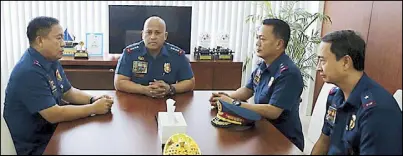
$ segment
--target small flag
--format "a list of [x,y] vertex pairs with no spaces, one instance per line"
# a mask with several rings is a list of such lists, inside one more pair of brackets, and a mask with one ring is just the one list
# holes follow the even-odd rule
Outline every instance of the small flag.
[[67,41],[73,41],[73,40],[68,31],[67,32],[67,27],[64,32],[64,40]]

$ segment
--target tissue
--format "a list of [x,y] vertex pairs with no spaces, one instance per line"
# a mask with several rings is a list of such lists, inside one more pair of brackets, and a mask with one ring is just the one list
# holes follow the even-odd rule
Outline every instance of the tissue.
[[174,105],[176,101],[172,99],[167,99],[166,102],[167,107],[168,119],[169,123],[173,124],[175,123],[175,119],[174,114],[176,106],[174,106]]
[[175,112],[176,105],[175,107],[174,105],[176,101],[172,99],[167,99],[166,102],[167,111],[165,112],[158,112],[157,123],[158,121],[158,134],[160,138],[161,144],[165,144],[169,137],[173,135],[178,133],[182,133],[186,134],[186,131],[187,125],[183,115],[182,112]]

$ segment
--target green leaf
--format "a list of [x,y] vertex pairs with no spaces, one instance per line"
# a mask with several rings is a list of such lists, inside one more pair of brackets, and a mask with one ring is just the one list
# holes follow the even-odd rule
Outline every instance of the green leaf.
[[[319,22],[328,23],[326,22],[332,23],[331,19],[328,15],[324,14],[318,12],[313,14],[307,11],[303,8],[295,8],[298,1],[294,1],[286,2],[284,6],[281,6],[278,14],[273,13],[271,1],[264,1],[262,2],[257,2],[265,9],[266,14],[262,16],[258,15],[248,15],[246,18],[246,22],[253,22],[260,21],[264,18],[276,18],[281,19],[285,21],[289,24],[291,29],[290,38],[286,51],[286,54],[294,61],[296,65],[301,71],[301,73],[304,79],[304,87],[306,87],[305,83],[309,80],[313,80],[313,78],[310,74],[310,71],[316,67],[315,60],[317,56],[316,55],[315,49],[321,41],[320,31],[316,29],[309,32],[306,31],[311,25]],[[251,57],[247,57],[249,58],[244,61],[243,71],[246,71],[247,65],[251,63]]]

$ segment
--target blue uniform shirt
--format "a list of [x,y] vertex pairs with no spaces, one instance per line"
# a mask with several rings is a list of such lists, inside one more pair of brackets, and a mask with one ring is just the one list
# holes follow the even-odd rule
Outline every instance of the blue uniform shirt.
[[302,151],[304,148],[304,139],[302,131],[302,127],[299,115],[299,102],[303,87],[303,80],[299,69],[287,55],[283,52],[268,68],[265,63],[261,63],[259,67],[255,69],[246,87],[254,91],[254,102],[257,104],[270,104],[279,108],[284,110],[276,120],[268,120],[278,129],[292,142]]
[[150,55],[148,53],[143,41],[135,43],[125,48],[116,68],[116,73],[126,76],[131,78],[132,81],[138,84],[147,85],[155,80],[162,80],[169,84],[173,84],[180,81],[187,80],[193,78],[193,72],[190,65],[189,60],[185,55],[184,51],[177,47],[173,45],[168,43],[164,43],[160,54],[155,59]]
[[402,113],[396,101],[393,96],[377,83],[371,79],[364,73],[363,75],[352,91],[347,100],[344,100],[344,95],[342,90],[336,87],[330,91],[327,102],[327,112],[325,116],[324,124],[322,129],[322,133],[330,137],[330,145],[328,153],[330,155],[345,155],[349,154],[360,155],[374,155],[382,154],[402,155]]
[[38,52],[32,48],[28,48],[14,68],[11,74],[5,93],[4,118],[9,128],[18,155],[19,154],[42,154],[56,127],[56,124],[52,124],[45,120],[39,113],[40,111],[61,103],[61,98],[63,93],[69,90],[71,86],[65,75],[61,65],[59,61],[48,61]]

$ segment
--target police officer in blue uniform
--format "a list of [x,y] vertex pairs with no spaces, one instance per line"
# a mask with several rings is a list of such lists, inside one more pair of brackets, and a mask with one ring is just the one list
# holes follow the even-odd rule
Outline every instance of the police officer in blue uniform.
[[337,86],[330,91],[326,104],[327,111],[325,117],[321,135],[312,150],[312,154],[347,155],[379,155],[387,154],[398,155],[402,155],[402,113],[396,101],[391,94],[380,85],[369,77],[364,71],[365,53],[365,41],[352,30],[342,30],[329,33],[323,37],[319,49],[317,70],[320,74],[325,82],[334,84]]
[[[258,113],[269,121],[287,137],[292,142],[302,151],[304,147],[304,140],[301,122],[299,116],[299,106],[300,98],[303,88],[303,81],[300,70],[285,53],[285,50],[290,37],[290,26],[285,22],[278,19],[265,19],[257,35],[257,40],[256,45],[257,51],[257,55],[264,60],[253,72],[248,84],[244,87],[240,88],[230,95],[223,93],[214,93],[210,99],[211,104],[214,105],[217,99],[220,99],[251,110]],[[246,100],[253,96],[254,95],[254,104],[249,104],[241,102]]]
[[161,98],[174,95],[175,94],[190,91],[194,89],[195,81],[189,61],[183,50],[171,44],[164,42],[167,38],[166,26],[164,20],[156,16],[152,16],[145,21],[144,27],[142,33],[142,41],[128,46],[124,49],[121,57],[116,68],[115,78],[114,82],[116,90],[132,93],[142,94],[156,98]]
[[[62,57],[64,44],[63,35],[63,31],[57,19],[50,17],[38,17],[29,22],[27,29],[27,35],[30,45],[12,71],[6,90],[4,108],[4,118],[10,131],[18,155],[34,154],[37,155],[42,154],[57,125],[58,122],[67,121],[89,116],[93,114],[104,114],[110,111],[113,101],[110,97],[106,95],[95,97],[89,95],[71,86],[64,73],[62,66],[58,60]],[[62,105],[62,99],[78,105],[79,106],[66,105]]]

